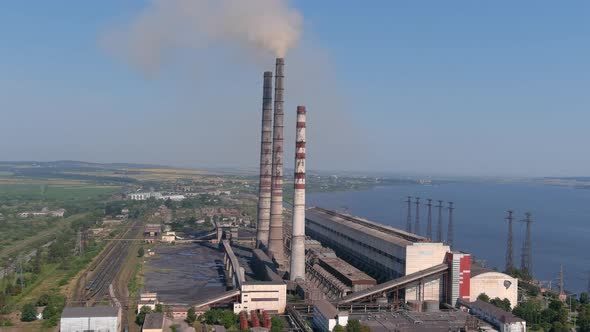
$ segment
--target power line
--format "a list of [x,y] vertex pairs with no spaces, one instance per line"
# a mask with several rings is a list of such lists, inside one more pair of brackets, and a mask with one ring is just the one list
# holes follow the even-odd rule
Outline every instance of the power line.
[[427,199],[427,223],[427,234],[426,234],[428,239],[432,239],[432,210],[431,212],[432,206],[432,199],[428,198],[430,199]]
[[414,232],[416,235],[420,235],[420,216],[419,211],[420,201],[420,197],[416,197],[415,199],[416,211]]

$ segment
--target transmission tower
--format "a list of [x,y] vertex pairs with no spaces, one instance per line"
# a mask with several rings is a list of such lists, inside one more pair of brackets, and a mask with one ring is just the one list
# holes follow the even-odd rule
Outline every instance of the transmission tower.
[[443,239],[442,232],[443,234],[442,227],[442,212],[443,204],[442,206],[443,201],[442,200],[438,200],[438,204],[436,207],[438,208],[438,212],[437,231],[437,237],[436,241],[438,242],[442,242],[443,241],[442,237]]
[[416,197],[415,200],[416,208],[416,212],[415,223],[414,232],[416,235],[420,235],[420,215],[419,213],[420,197]]
[[406,228],[407,232],[411,233],[412,231],[412,224],[411,209],[411,205],[412,203],[411,198],[412,198],[411,196],[407,196],[407,202],[406,200],[407,206],[407,224]]
[[427,223],[427,237],[430,241],[432,238],[432,210],[431,212],[432,204],[432,199],[428,198],[430,199],[427,199]]
[[523,246],[521,258],[521,270],[529,276],[532,277],[533,270],[532,259],[531,229],[532,222],[531,215],[530,211],[525,214],[525,219],[520,221],[526,223],[526,231],[525,240]]
[[560,270],[558,278],[559,286],[559,295],[563,295],[565,294],[564,283],[564,269],[563,264],[560,264]]
[[508,210],[508,217],[507,215],[506,219],[508,222],[508,232],[507,241],[506,262],[506,266],[505,268],[507,272],[514,268],[513,261],[513,212],[512,210]]
[[453,202],[449,202],[449,206],[448,209],[449,213],[449,217],[447,235],[447,243],[452,250],[454,240],[453,235],[453,212],[454,208],[453,206]]

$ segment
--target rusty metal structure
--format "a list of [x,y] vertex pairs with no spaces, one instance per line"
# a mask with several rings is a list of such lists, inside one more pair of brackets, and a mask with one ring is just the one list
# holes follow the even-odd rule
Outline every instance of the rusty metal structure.
[[305,196],[306,144],[306,110],[305,106],[297,106],[296,137],[295,165],[294,182],[293,216],[292,227],[291,256],[290,267],[290,280],[295,280],[298,278],[305,278]]
[[275,84],[273,134],[273,148],[271,195],[270,229],[269,238],[268,253],[276,262],[281,263],[284,259],[283,232],[283,163],[284,151],[283,147],[284,135],[284,112],[283,108],[284,102],[284,58],[277,58],[275,69]]
[[258,217],[257,222],[257,247],[262,247],[266,248],[268,245],[270,222],[271,196],[272,162],[272,72],[268,71],[264,72],[263,87],[262,118],[261,146],[260,159],[259,198],[257,212]]

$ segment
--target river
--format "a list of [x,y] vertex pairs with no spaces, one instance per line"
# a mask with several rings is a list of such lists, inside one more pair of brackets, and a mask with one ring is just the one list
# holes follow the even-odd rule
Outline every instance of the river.
[[[471,253],[475,258],[484,262],[487,267],[497,267],[502,270],[505,264],[507,233],[506,211],[512,208],[516,220],[524,219],[524,213],[528,211],[532,213],[532,235],[533,267],[534,277],[539,280],[547,281],[552,280],[556,286],[561,263],[564,267],[565,286],[568,291],[579,292],[586,291],[590,270],[590,190],[526,183],[497,184],[493,183],[462,183],[431,185],[400,185],[374,188],[370,190],[307,194],[307,206],[318,206],[337,210],[365,218],[398,228],[405,229],[406,221],[406,196],[421,197],[422,207],[420,211],[421,229],[426,231],[426,198],[454,202],[454,238],[455,248]],[[525,233],[524,223],[514,222],[514,264],[519,268],[521,251]],[[445,239],[448,212],[444,210],[443,215]],[[437,211],[433,206],[433,225],[436,225]],[[415,218],[415,204],[412,208],[412,217]]]

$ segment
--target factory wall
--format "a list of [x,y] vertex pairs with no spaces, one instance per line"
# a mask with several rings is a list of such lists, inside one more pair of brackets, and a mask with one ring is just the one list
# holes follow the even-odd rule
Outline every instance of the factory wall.
[[[450,250],[449,246],[439,243],[418,242],[406,247],[406,265],[405,274],[409,274],[420,271],[444,262],[446,254]],[[426,279],[420,284],[413,285],[406,288],[406,300],[430,300],[443,301],[443,279],[440,277],[431,277]]]
[[110,331],[114,332],[119,331],[118,326],[118,317],[76,317],[74,318],[61,318],[60,323],[60,332],[94,331]]
[[286,304],[286,284],[275,282],[248,282],[241,285],[240,303],[234,303],[234,312],[238,313],[244,310],[248,311],[255,310],[263,310],[272,313],[277,313],[281,314],[285,312]]
[[[396,245],[384,240],[355,229],[350,228],[337,222],[333,222],[326,220],[319,223],[308,218],[306,224],[306,233],[323,244],[335,250],[339,256],[345,256],[350,263],[358,267],[360,263],[366,267],[361,268],[380,281],[390,280],[405,275],[406,254],[405,247]],[[375,272],[366,271],[367,266]]]
[[518,288],[518,279],[512,277],[506,274],[498,272],[487,272],[471,277],[470,301],[476,301],[478,296],[482,293],[484,293],[492,299],[497,297],[501,299],[508,298],[513,308],[517,304]]

